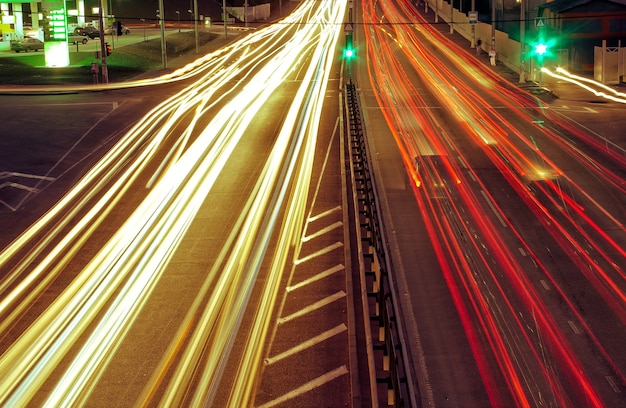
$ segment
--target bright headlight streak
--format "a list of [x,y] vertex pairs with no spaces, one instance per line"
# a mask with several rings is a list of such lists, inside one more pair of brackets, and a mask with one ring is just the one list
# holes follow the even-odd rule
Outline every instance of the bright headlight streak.
[[[163,112],[160,111],[156,113],[156,116],[162,117],[163,116]],[[4,357],[7,357],[3,355],[3,360],[7,361]],[[159,144],[156,144],[152,145],[156,147]],[[152,124],[154,125],[149,125],[153,127],[156,125]],[[301,52],[301,50],[298,50],[298,52]],[[146,160],[141,160],[144,161],[148,161]],[[162,135],[163,137],[166,135]],[[153,148],[152,150],[154,150]],[[52,307],[51,309],[53,309]]]
[[[306,138],[307,143],[302,156],[302,164],[298,169],[298,174],[293,178],[298,182],[294,193],[289,202],[286,212],[288,216],[281,229],[277,253],[273,259],[268,280],[264,290],[253,324],[253,328],[238,370],[235,383],[232,388],[228,406],[249,406],[256,376],[261,362],[263,345],[267,336],[272,311],[274,307],[280,282],[286,265],[290,247],[296,239],[300,236],[304,222],[308,192],[311,176],[311,166],[305,165],[313,160],[316,143],[316,137],[311,135],[317,134],[323,101],[328,81],[328,77],[332,63],[332,51],[335,47],[339,32],[335,31],[327,33],[325,41],[320,41],[317,58],[320,62],[320,66],[315,67],[311,64],[309,78],[315,74],[322,77],[314,80],[315,88],[310,93],[315,96],[310,100],[311,109],[305,109],[310,117],[303,119],[307,126],[302,132],[301,137]],[[343,16],[345,9],[337,10],[339,16]]]
[[[81,236],[87,226],[92,225],[98,215],[101,219],[109,212],[103,208],[110,208],[116,203],[116,199],[140,172],[158,150],[167,135],[166,131],[174,126],[162,121],[169,115],[168,111],[187,99],[189,94],[197,94],[196,89],[210,87],[213,93],[224,86],[242,71],[242,67],[229,70],[221,70],[219,75],[203,78],[196,83],[186,88],[153,110],[128,133],[126,137],[89,172],[66,197],[41,219],[0,254],[0,266],[25,245],[29,243],[31,238],[41,230],[46,229],[49,222],[69,206],[74,206],[63,223],[57,225],[29,255],[12,272],[11,276],[4,279],[0,291],[5,287],[9,287],[31,263],[37,257],[44,251],[49,251],[47,255],[34,272],[21,281],[17,289],[8,296],[3,296],[0,306],[0,311],[4,310],[18,298],[28,292],[30,285],[41,277],[46,266],[58,264],[54,257],[66,251],[66,247],[77,237]],[[83,210],[83,206],[73,204],[73,200],[86,192],[84,203],[94,195],[111,180],[107,173],[113,175],[118,172],[119,164],[128,161],[136,152],[138,148],[145,149],[141,158],[133,162],[133,167],[118,177],[118,181],[97,205],[90,205],[91,209],[86,217],[68,234],[63,234],[63,239],[56,252],[45,249],[48,245],[66,225],[72,222],[73,215]],[[151,136],[154,129],[160,129],[156,138],[152,137],[151,143],[144,148],[145,141]],[[233,90],[225,88],[218,99],[223,98]],[[3,321],[2,325],[10,325],[10,319]],[[98,179],[96,187],[90,183]],[[246,44],[254,43],[248,37]],[[252,61],[250,64],[260,63]],[[34,297],[36,293],[28,295]],[[258,37],[265,39],[264,35]]]
[[[260,266],[260,262],[249,262],[248,267],[241,269],[243,265],[236,259],[248,259],[248,254],[251,249],[247,235],[256,236],[250,229],[261,220],[254,214],[258,211],[250,210],[249,215],[239,239],[234,250],[227,267],[222,270],[222,283],[215,286],[223,295],[211,297],[211,304],[206,308],[201,322],[196,326],[200,329],[189,342],[191,348],[185,352],[186,362],[178,366],[177,374],[172,378],[167,392],[168,398],[162,401],[163,406],[180,404],[187,386],[188,374],[193,367],[197,367],[197,361],[200,357],[200,353],[208,343],[207,338],[212,331],[220,333],[234,333],[232,325],[238,323],[232,319],[222,321],[219,316],[239,315],[243,309],[241,301],[247,297],[230,295],[226,292],[237,286],[225,283],[228,276],[242,276],[244,271],[248,271],[248,280],[254,271]],[[206,373],[203,379],[204,386],[196,387],[200,390],[191,406],[206,402],[204,398],[210,398],[215,386],[216,373],[219,374],[224,360],[219,358],[211,358],[200,372]],[[231,343],[228,336],[219,336],[212,341],[212,356],[227,356],[223,351]],[[287,119],[282,134],[282,139],[292,137],[292,125],[287,124],[295,120],[295,115],[299,109],[298,105],[294,103],[289,115],[292,119]],[[271,154],[276,157],[267,163],[278,167],[284,160],[283,153],[278,153]],[[230,313],[223,309],[227,304],[219,300],[220,297],[238,299],[238,304],[228,305]],[[269,182],[257,185],[256,191],[264,191],[261,186],[267,186]],[[243,290],[249,290],[249,285],[244,285]],[[294,100],[301,101],[301,95]],[[264,196],[259,194],[261,199],[267,200]],[[259,245],[265,246],[262,240]],[[258,210],[262,214],[266,212],[262,210]],[[266,192],[272,191],[265,187]],[[252,208],[259,207],[253,204]],[[217,324],[222,325],[216,329]]]
[[[605,85],[587,78],[574,75],[561,68],[557,68],[557,72],[564,74],[562,76],[554,72],[547,68],[543,67],[540,71],[551,76],[568,82],[576,85],[590,92],[597,96],[619,103],[626,103],[626,94],[617,91]],[[588,83],[596,87],[598,87],[608,92],[599,91],[584,83]],[[606,93],[609,92],[621,97],[617,97]]]
[[[181,381],[185,381],[187,374],[184,374],[188,371],[185,369],[180,369],[179,372],[180,380],[172,380],[170,390],[172,391],[167,394],[172,396],[171,392],[183,392],[184,388],[181,383]],[[201,328],[206,328],[215,324],[215,319],[210,319],[197,326]],[[203,339],[194,341],[190,341],[190,343],[195,344],[202,345],[207,343]],[[172,400],[162,400],[163,405],[168,405],[173,403]],[[232,285],[220,284],[216,287],[223,288],[227,288]],[[214,371],[210,368],[205,368],[203,371],[206,373],[211,373]],[[188,352],[184,354],[187,356],[195,355],[197,354]],[[207,310],[209,311],[215,309],[212,307],[208,307]],[[222,272],[221,276],[226,277],[227,275]],[[238,244],[242,247],[246,246],[242,243]],[[199,357],[195,356],[193,360],[197,359]],[[175,347],[175,342],[171,349]],[[261,186],[257,185],[257,189]],[[217,353],[212,353],[213,356]],[[215,300],[215,297],[211,298]],[[211,320],[214,323],[210,323]],[[255,211],[251,211],[252,213]],[[220,332],[223,330],[219,330]]]
[[[167,116],[167,110],[176,106],[180,100],[184,100],[189,92],[193,92],[196,87],[200,86],[204,88],[209,87],[215,92],[229,81],[244,68],[232,70],[219,69],[208,73],[196,83],[186,88],[175,96],[170,98],[158,107],[147,114],[146,118],[133,127],[126,137],[98,164],[83,178],[83,182],[93,180],[106,179],[101,172],[109,168],[110,163],[124,162],[134,153],[133,146],[143,144],[143,139],[132,139],[147,135],[151,135],[151,131],[156,128],[162,121],[162,117]],[[13,252],[23,247],[39,229],[43,229],[43,225],[60,212],[69,202],[68,198],[74,198],[83,190],[75,188],[50,212],[48,213],[8,248],[0,254],[0,266],[6,262]],[[219,95],[221,99],[230,92],[228,88]],[[246,47],[254,42],[248,37],[245,42]],[[160,140],[157,140],[154,149],[158,147]],[[82,183],[85,189],[94,190]],[[230,47],[239,49],[244,47]],[[263,34],[258,37],[264,38]]]
[[[125,249],[125,252],[127,247],[128,249],[127,243],[123,243],[122,245]],[[129,250],[129,251],[125,253],[137,253],[133,250]],[[286,64],[281,64],[281,66],[286,67],[290,66]],[[271,90],[270,89],[267,93],[267,95],[271,94]],[[195,146],[193,149],[189,149],[191,150],[195,150]],[[180,194],[183,196],[185,196],[185,194]],[[89,354],[92,355],[93,355],[93,353]],[[153,200],[148,200],[151,201]],[[141,224],[144,225],[146,224]],[[117,256],[116,259],[117,261]],[[127,261],[129,260],[124,260]],[[82,359],[77,359],[80,360]],[[246,96],[248,96],[247,94]],[[105,250],[104,252],[106,252]],[[75,331],[74,329],[73,331]],[[102,356],[102,353],[101,354]]]
[[[161,121],[162,116],[167,115],[166,110],[175,106],[180,98],[184,99],[186,94],[198,86],[209,87],[215,91],[229,81],[244,68],[226,70],[220,67],[225,63],[225,57],[218,60],[212,60],[213,55],[224,54],[223,49],[199,59],[191,65],[196,66],[198,62],[208,60],[218,67],[209,72],[195,84],[186,88],[176,96],[170,98],[158,107],[152,110],[145,119],[138,123],[120,143],[83,178],[83,182],[93,180],[106,179],[101,172],[109,168],[109,163],[123,162],[131,157],[133,145],[140,145],[144,141],[131,139],[139,136],[150,135],[152,129],[156,128]],[[57,215],[69,202],[69,198],[74,198],[83,190],[75,188],[50,212],[43,217],[31,228],[0,254],[0,267],[4,264],[13,253],[23,247],[52,217]],[[241,42],[229,47],[230,51],[227,56],[240,49],[255,43],[254,39],[265,40],[265,31],[271,32],[272,25],[266,30],[262,31],[255,35],[244,38]],[[83,183],[82,184],[89,191],[94,190]],[[222,93],[221,98],[230,91],[226,88],[226,92]]]

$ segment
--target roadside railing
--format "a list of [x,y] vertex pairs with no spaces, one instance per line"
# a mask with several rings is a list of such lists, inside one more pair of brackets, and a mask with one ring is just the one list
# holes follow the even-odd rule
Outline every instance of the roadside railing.
[[350,149],[350,168],[353,181],[353,193],[355,200],[355,216],[358,222],[356,230],[361,273],[361,289],[364,312],[366,338],[368,345],[368,359],[372,389],[372,399],[376,404],[400,407],[411,407],[417,404],[409,374],[406,345],[403,339],[401,323],[397,313],[399,308],[395,300],[392,268],[388,253],[388,246],[384,231],[372,172],[368,158],[368,151],[355,84],[351,82],[346,85],[346,110]]

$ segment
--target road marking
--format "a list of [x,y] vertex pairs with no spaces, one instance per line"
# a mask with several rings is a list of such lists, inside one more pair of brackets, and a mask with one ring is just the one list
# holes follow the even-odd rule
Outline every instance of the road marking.
[[343,375],[348,374],[348,371],[345,365],[316,378],[313,380],[306,383],[292,391],[264,404],[257,406],[259,408],[267,408],[276,406],[307,392],[319,387]]
[[552,110],[556,112],[557,111],[561,111],[565,112],[569,114],[584,113],[598,114],[600,112],[598,111],[588,107],[572,107],[561,105],[563,106],[555,106],[551,107]]
[[279,325],[305,315],[309,313],[319,309],[335,301],[340,299],[345,298],[346,294],[344,291],[339,291],[334,294],[329,296],[306,307],[292,314],[278,319],[277,321]]
[[569,320],[568,323],[571,328],[575,334],[581,334],[581,333],[574,321]]
[[[42,176],[30,174],[15,172],[10,172],[4,171],[0,173],[0,179],[7,179],[13,177],[19,178],[34,179],[42,181],[55,181],[55,178],[46,176]],[[24,190],[29,193],[38,193],[40,188],[34,187],[29,186],[19,183],[7,181],[0,184],[0,191],[6,188],[12,188]],[[0,199],[0,203],[12,211],[16,211],[19,206],[14,207],[5,201]]]
[[341,271],[345,269],[344,265],[338,263],[338,265],[317,274],[301,282],[294,285],[289,286],[286,288],[287,292],[290,292],[305,286],[309,284],[325,278],[337,272]]
[[42,176],[38,175],[30,174],[16,172],[12,172],[2,171],[4,172],[0,172],[0,179],[2,179],[12,177],[31,178],[44,180],[49,181],[54,181],[55,179],[56,178],[46,176]]
[[343,243],[341,242],[337,242],[320,250],[312,254],[300,259],[298,259],[294,262],[296,266],[297,265],[298,265],[305,262],[317,257],[323,255],[332,251],[335,249],[343,247]]
[[312,216],[307,219],[307,222],[312,222],[327,216],[337,211],[341,210],[341,206],[337,206],[337,207],[330,209],[319,214],[315,216]]
[[45,104],[23,105],[17,105],[17,107],[31,107],[40,106],[44,107],[59,106],[85,106],[92,105],[90,106],[103,105],[111,105],[111,110],[116,110],[119,106],[119,102],[114,101],[112,102],[100,102],[78,103],[65,103]]
[[548,284],[545,280],[541,279],[543,280],[540,280],[541,285],[543,286],[545,290],[550,290],[550,288]]
[[13,188],[25,190],[31,192],[36,192],[40,191],[38,189],[34,187],[30,187],[22,184],[11,182],[5,182],[1,184],[0,185],[0,190],[1,190],[6,187],[13,187]]
[[481,193],[487,202],[489,206],[500,222],[502,226],[506,228],[508,226],[507,225],[498,212],[490,199],[487,195],[484,190],[481,190]]
[[321,230],[310,235],[306,236],[301,239],[302,242],[307,242],[313,239],[323,235],[327,233],[343,226],[343,222],[339,221],[333,224],[326,227]]
[[527,256],[527,254],[526,252],[522,247],[518,247],[518,249],[521,255],[525,257]]
[[612,376],[605,376],[605,378],[615,393],[620,393],[620,390],[615,380]]
[[266,358],[265,361],[266,365],[270,365],[300,352],[346,331],[347,331],[347,326],[343,323],[334,328],[326,331],[288,350],[273,357]]

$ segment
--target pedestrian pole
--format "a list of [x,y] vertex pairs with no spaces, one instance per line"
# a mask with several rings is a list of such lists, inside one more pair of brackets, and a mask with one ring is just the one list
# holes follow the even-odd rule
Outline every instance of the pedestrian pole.
[[224,30],[225,38],[227,38],[227,17],[226,4],[226,0],[223,0],[223,14]]
[[[472,24],[471,25],[471,47],[473,50],[476,46],[476,40],[475,27],[476,23]],[[472,0],[471,3],[471,12],[475,12],[475,0]]]
[[194,20],[195,40],[195,51],[197,55],[199,52],[199,40],[198,35],[199,37],[198,30],[198,9],[197,0],[194,0],[194,16],[195,16]]
[[526,83],[526,18],[526,2],[529,0],[520,0],[519,25],[519,30],[520,60],[519,83],[521,84]]
[[107,55],[104,38],[103,19],[103,15],[102,0],[98,0],[99,10],[99,23],[100,37],[99,35],[101,52],[102,70],[102,81],[105,85],[109,82],[108,77],[108,69],[106,59],[107,59]]
[[162,61],[163,69],[167,69],[167,54],[166,50],[165,31],[164,8],[163,4],[163,0],[159,0],[159,17],[161,37],[161,41]]

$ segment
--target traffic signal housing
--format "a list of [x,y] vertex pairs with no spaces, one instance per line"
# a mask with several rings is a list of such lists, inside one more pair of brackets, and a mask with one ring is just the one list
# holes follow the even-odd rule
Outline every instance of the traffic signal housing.
[[107,41],[105,44],[106,52],[106,54],[107,56],[111,55],[111,51],[112,51],[111,47]]
[[545,58],[550,58],[553,54],[553,49],[556,44],[558,40],[557,38],[547,39],[542,38],[538,38],[535,42],[531,43],[531,49],[532,55],[534,55],[537,59],[541,60]]
[[343,55],[345,59],[351,60],[356,55],[355,50],[353,46],[353,40],[352,33],[347,33],[346,36],[346,40],[345,47],[343,51]]

